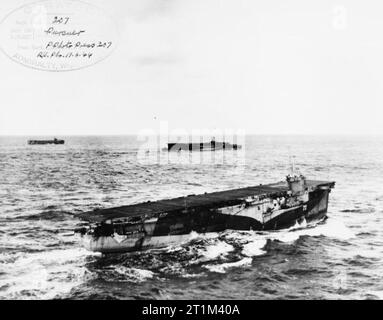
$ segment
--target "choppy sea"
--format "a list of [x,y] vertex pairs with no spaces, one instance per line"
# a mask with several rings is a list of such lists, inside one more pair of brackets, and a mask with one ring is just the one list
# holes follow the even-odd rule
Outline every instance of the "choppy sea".
[[[29,137],[0,137],[0,299],[257,299],[383,299],[383,136],[246,136],[244,150],[237,151],[170,154],[152,149],[142,152],[142,143],[135,136],[83,137],[63,137],[66,145],[29,146],[26,142]],[[316,225],[300,224],[287,230],[261,233],[228,231],[222,233],[203,235],[192,233],[189,241],[161,249],[135,253],[103,256],[86,251],[71,230],[81,223],[75,214],[88,210],[159,199],[281,181],[289,171],[291,156],[295,156],[295,166],[310,179],[333,180],[337,183],[330,195],[328,219]]]

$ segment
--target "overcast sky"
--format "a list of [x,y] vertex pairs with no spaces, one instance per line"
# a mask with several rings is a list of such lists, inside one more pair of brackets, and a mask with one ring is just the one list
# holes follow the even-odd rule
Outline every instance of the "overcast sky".
[[[295,133],[300,134],[366,134],[383,133],[383,5],[382,1],[282,0],[263,1],[241,0],[85,0],[101,7],[113,16],[120,31],[119,46],[108,58],[93,66],[75,71],[55,73],[35,70],[16,63],[0,52],[0,134],[47,135],[88,134],[133,134],[147,128],[158,129],[160,120],[168,122],[170,129],[243,129],[246,133],[277,134]],[[4,16],[17,7],[33,1],[1,0],[0,17]]]

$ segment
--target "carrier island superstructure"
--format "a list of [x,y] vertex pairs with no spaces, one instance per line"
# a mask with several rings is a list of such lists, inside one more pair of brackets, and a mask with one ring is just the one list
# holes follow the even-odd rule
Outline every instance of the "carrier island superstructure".
[[202,233],[219,232],[226,230],[274,230],[288,228],[305,219],[308,222],[326,217],[328,206],[329,195],[336,182],[326,181],[308,180],[302,175],[288,175],[285,181],[271,184],[254,186],[229,190],[156,201],[152,201],[107,209],[101,209],[82,213],[78,216],[87,222],[87,226],[77,229],[81,236],[84,246],[92,251],[105,253],[134,251],[165,246],[186,241],[192,232]]

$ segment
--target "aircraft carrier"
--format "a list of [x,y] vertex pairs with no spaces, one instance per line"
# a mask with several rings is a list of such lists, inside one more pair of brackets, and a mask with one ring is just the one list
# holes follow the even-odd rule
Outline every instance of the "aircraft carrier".
[[63,140],[54,138],[53,140],[28,140],[28,144],[31,145],[38,145],[55,144],[63,144],[66,142]]
[[218,232],[226,230],[274,230],[288,228],[304,220],[308,222],[326,217],[328,206],[329,195],[336,182],[326,181],[307,180],[303,175],[288,175],[285,181],[272,184],[254,186],[236,189],[162,200],[135,204],[113,208],[96,210],[79,214],[79,218],[86,221],[86,226],[74,230],[80,233],[84,246],[92,251],[105,253],[135,251],[165,246],[189,240],[191,232],[203,233]]
[[238,150],[242,148],[242,146],[238,144],[233,144],[228,142],[222,141],[224,142],[217,141],[216,142],[214,138],[212,140],[208,142],[191,143],[183,143],[179,142],[175,143],[168,143],[166,148],[163,149],[163,151],[175,152],[186,151],[207,151],[230,150]]

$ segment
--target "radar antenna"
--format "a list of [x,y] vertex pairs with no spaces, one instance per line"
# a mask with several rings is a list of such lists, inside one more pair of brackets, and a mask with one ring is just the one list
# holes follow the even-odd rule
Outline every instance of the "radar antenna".
[[291,156],[290,154],[290,160],[291,174],[292,176],[296,175],[295,166],[295,156]]
[[297,175],[296,171],[295,168],[296,170],[295,161],[295,156],[293,155],[291,155],[291,149],[289,145],[288,150],[289,158],[290,172],[290,176],[292,177]]

